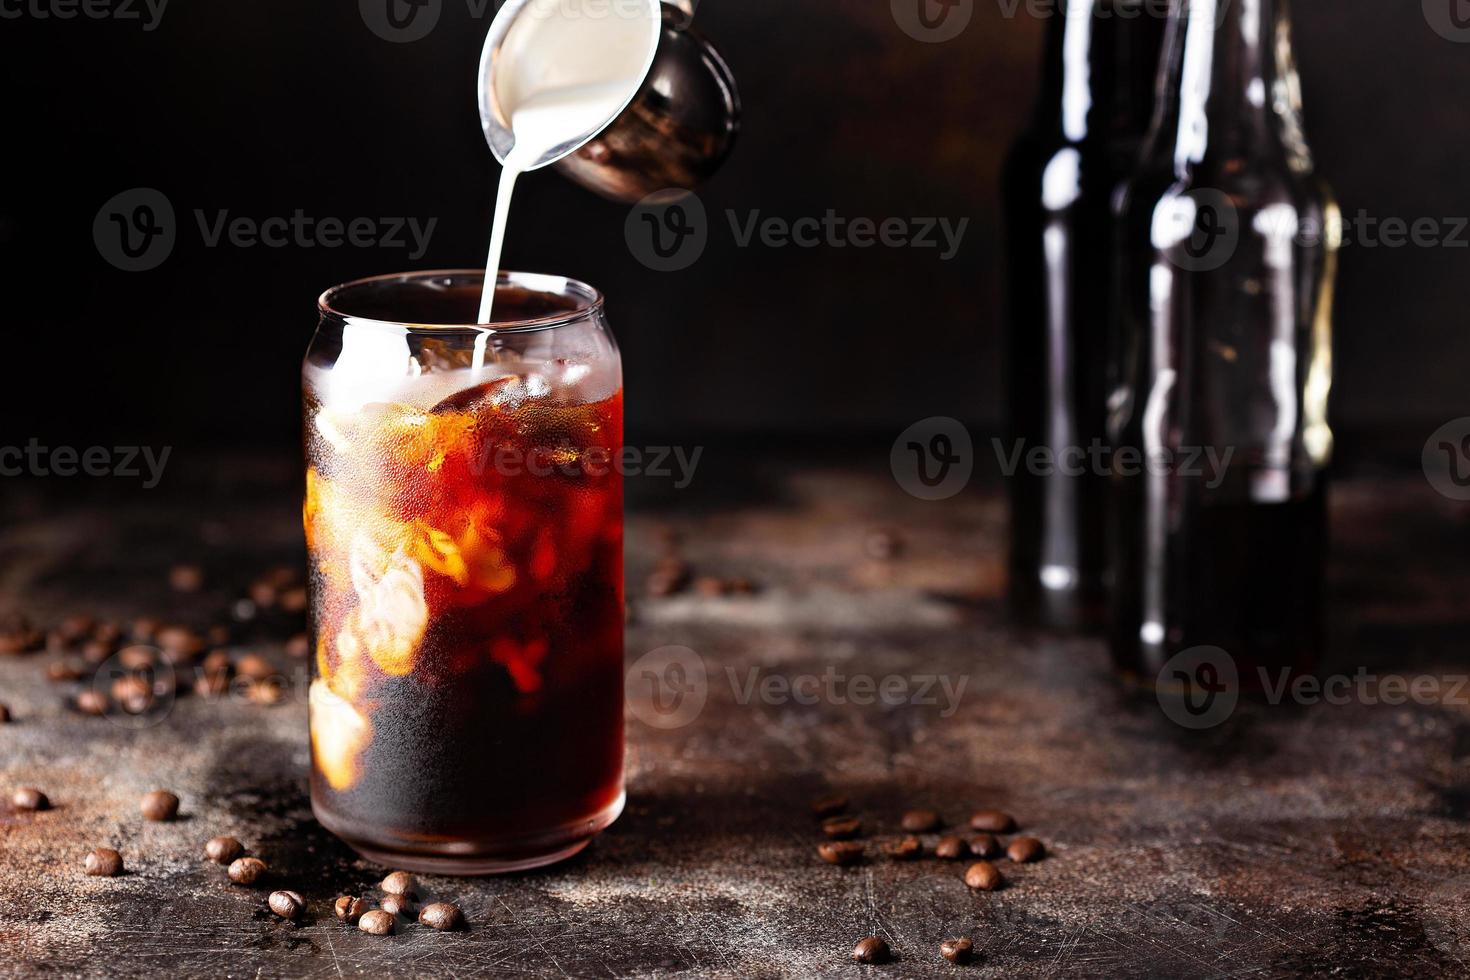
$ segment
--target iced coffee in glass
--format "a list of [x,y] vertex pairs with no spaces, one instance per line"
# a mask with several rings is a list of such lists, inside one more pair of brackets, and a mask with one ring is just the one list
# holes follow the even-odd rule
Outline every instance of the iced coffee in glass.
[[497,283],[492,324],[475,324],[484,277],[480,272],[436,272],[388,276],[348,283],[322,294],[319,327],[304,364],[305,528],[310,560],[314,662],[310,692],[312,806],[321,823],[367,857],[401,868],[473,875],[535,867],[572,855],[617,817],[623,804],[623,656],[622,483],[617,465],[623,433],[620,359],[597,290],[566,278],[501,272]]

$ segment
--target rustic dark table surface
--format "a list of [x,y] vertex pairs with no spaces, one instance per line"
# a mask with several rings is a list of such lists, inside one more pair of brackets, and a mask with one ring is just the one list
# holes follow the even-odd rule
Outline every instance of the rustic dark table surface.
[[[944,502],[917,501],[895,485],[882,452],[825,464],[736,454],[707,459],[690,489],[635,486],[628,542],[630,663],[659,647],[689,647],[707,668],[704,707],[684,701],[670,724],[641,669],[631,676],[627,812],[577,860],[542,872],[487,879],[426,878],[426,891],[464,907],[469,930],[441,935],[414,924],[387,938],[368,937],[332,918],[332,897],[369,888],[383,875],[316,825],[306,795],[307,742],[303,686],[277,706],[186,696],[141,724],[79,715],[70,705],[81,685],[46,680],[51,653],[0,657],[0,696],[15,718],[0,729],[0,784],[43,787],[55,809],[21,814],[0,803],[0,976],[388,976],[1225,976],[1465,974],[1470,966],[1470,714],[1453,679],[1470,664],[1470,565],[1463,552],[1470,512],[1434,493],[1420,475],[1360,475],[1341,482],[1333,499],[1332,671],[1443,679],[1400,704],[1373,703],[1371,679],[1347,703],[1274,707],[1244,700],[1223,724],[1195,731],[1170,722],[1154,699],[1121,690],[1097,641],[1015,631],[1003,617],[1004,504],[981,486]],[[202,627],[223,620],[252,576],[301,556],[292,459],[180,463],[159,489],[12,482],[0,498],[0,613],[21,610],[43,626],[80,611],[125,620],[148,613]],[[983,895],[964,887],[961,862],[870,860],[850,869],[820,863],[810,800],[833,791],[849,795],[875,852],[908,806],[932,806],[953,823],[981,805],[1008,809],[1050,848],[1045,861],[1001,865],[1008,887]],[[260,889],[233,886],[200,852],[213,834],[235,834],[311,903],[301,925],[275,920]],[[747,577],[760,587],[754,595],[644,597],[639,586],[670,527],[696,573]],[[234,627],[236,651],[262,651],[292,677],[303,669],[280,646],[293,624],[268,615]],[[853,676],[903,677],[904,703],[854,704]],[[144,823],[138,797],[161,786],[183,798],[180,821]],[[120,849],[129,871],[118,879],[83,876],[82,857],[99,844]],[[858,967],[848,959],[855,941],[883,935],[897,958],[887,967]],[[166,573],[179,560],[202,564],[207,585],[194,596],[171,591]],[[939,959],[937,945],[950,936],[972,936],[979,961],[961,969]],[[807,705],[783,694],[783,685],[810,674],[833,693]],[[891,527],[904,545],[897,557],[875,557],[868,535]]]

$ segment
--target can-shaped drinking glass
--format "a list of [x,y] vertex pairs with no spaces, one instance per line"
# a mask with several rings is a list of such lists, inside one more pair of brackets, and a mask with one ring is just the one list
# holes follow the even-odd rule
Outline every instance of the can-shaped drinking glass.
[[383,276],[334,287],[319,298],[319,325],[304,363],[305,531],[309,555],[313,665],[310,700],[312,806],[319,822],[362,854],[384,864],[429,872],[472,874],[519,870],[567,858],[616,818],[623,805],[623,592],[622,381],[619,355],[597,290],[563,277],[501,272],[490,325],[475,324],[484,275],[477,272],[447,271]]

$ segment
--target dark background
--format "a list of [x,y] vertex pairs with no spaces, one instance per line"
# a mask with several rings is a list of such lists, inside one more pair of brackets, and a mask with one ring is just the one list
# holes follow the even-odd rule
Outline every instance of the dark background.
[[[464,0],[445,0],[437,29],[417,43],[388,43],[368,30],[355,0],[229,3],[172,0],[154,32],[135,20],[0,18],[6,188],[0,201],[0,241],[8,290],[1,310],[9,368],[0,399],[6,445],[34,437],[81,446],[121,442],[292,448],[299,437],[297,367],[314,326],[314,297],[329,284],[374,273],[483,263],[496,170],[475,118],[473,76],[491,11],[476,18]],[[632,257],[622,236],[626,211],[545,170],[522,180],[511,223],[506,265],[583,277],[606,291],[626,364],[630,439],[695,435],[893,435],[917,418],[947,413],[983,429],[998,423],[1002,402],[998,173],[1004,152],[1031,109],[1043,20],[995,0],[978,0],[969,29],[948,44],[920,44],[898,28],[886,0],[705,0],[695,23],[719,43],[743,87],[744,131],[729,165],[700,193],[711,220],[709,249],[688,271],[654,273]],[[1470,148],[1464,135],[1470,47],[1436,35],[1417,2],[1298,0],[1293,9],[1311,141],[1347,215],[1438,219],[1470,214]],[[1469,249],[1347,247],[1338,289],[1336,421],[1345,433],[1404,430],[1412,452],[1439,422],[1465,413],[1464,370],[1470,350],[1463,299]],[[736,247],[725,213],[820,217],[829,208],[848,218],[940,216],[971,219],[958,257],[943,263],[934,250]],[[404,249],[204,247],[194,209],[265,219],[299,209],[314,217],[438,218],[428,254],[412,262]],[[93,245],[92,220],[111,195],[140,185],[162,190],[178,213],[179,243],[161,268],[126,274],[105,263]]]

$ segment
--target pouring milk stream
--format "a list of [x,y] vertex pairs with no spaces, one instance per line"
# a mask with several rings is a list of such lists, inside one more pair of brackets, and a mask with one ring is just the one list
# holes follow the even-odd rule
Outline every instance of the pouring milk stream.
[[[488,77],[488,107],[514,136],[513,147],[503,156],[478,323],[489,325],[513,189],[520,174],[550,164],[574,151],[612,123],[637,94],[652,64],[661,28],[660,0],[512,0],[496,17],[511,23],[497,49],[487,49],[488,71],[482,66],[482,80]],[[481,366],[486,334],[476,344],[475,366]]]

